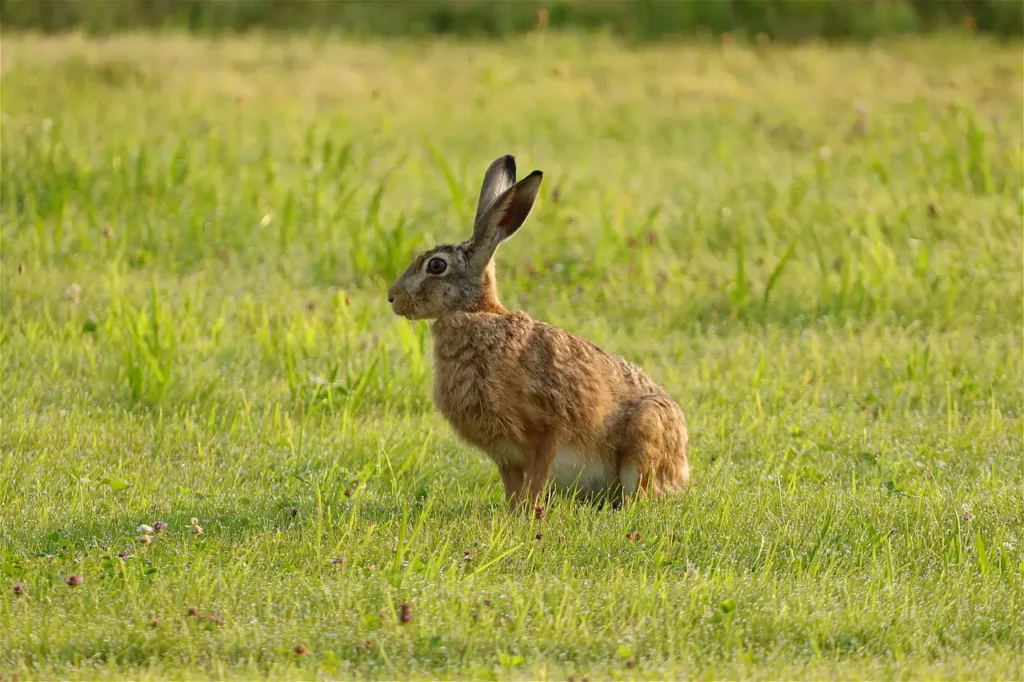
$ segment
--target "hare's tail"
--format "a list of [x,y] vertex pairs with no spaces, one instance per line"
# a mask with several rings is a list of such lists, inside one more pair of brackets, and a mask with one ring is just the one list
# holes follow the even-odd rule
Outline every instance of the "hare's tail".
[[627,406],[628,416],[624,424],[619,454],[619,479],[624,495],[656,496],[681,492],[688,488],[690,480],[690,469],[688,461],[688,433],[683,413],[680,407],[669,398],[658,395],[648,395],[637,398]]

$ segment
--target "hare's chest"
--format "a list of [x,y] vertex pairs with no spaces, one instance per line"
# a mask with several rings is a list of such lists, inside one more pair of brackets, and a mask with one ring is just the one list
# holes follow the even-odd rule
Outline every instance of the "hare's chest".
[[452,362],[439,362],[435,368],[434,383],[434,402],[440,412],[458,433],[469,442],[485,449],[499,441],[506,440],[510,430],[509,415],[501,413],[497,408],[498,399],[494,387],[490,385],[487,374],[479,368]]

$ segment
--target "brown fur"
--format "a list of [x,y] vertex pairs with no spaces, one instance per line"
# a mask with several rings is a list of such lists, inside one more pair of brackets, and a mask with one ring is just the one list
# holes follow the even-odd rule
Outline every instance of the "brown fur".
[[[558,488],[572,488],[586,495],[658,495],[681,492],[689,486],[688,435],[683,409],[637,367],[582,338],[533,319],[524,312],[506,310],[498,300],[493,259],[496,246],[513,235],[528,216],[540,184],[539,171],[515,185],[514,160],[504,156],[489,167],[481,193],[473,238],[463,244],[438,246],[417,258],[392,286],[388,294],[395,313],[414,319],[431,319],[435,350],[434,402],[461,437],[485,452],[498,466],[509,503],[535,501],[552,479]],[[448,266],[442,276],[427,272],[432,258],[442,258]]]

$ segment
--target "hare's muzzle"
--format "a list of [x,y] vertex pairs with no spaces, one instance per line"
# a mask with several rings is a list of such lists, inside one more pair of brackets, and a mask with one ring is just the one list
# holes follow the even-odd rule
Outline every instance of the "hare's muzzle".
[[392,286],[389,290],[387,296],[388,302],[391,306],[393,313],[401,316],[406,314],[408,306],[407,296],[396,286]]

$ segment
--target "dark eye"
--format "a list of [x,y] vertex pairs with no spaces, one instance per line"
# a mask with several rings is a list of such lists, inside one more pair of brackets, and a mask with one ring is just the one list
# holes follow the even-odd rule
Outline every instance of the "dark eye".
[[427,273],[434,275],[439,275],[445,272],[448,266],[444,259],[435,257],[430,259],[427,264]]

